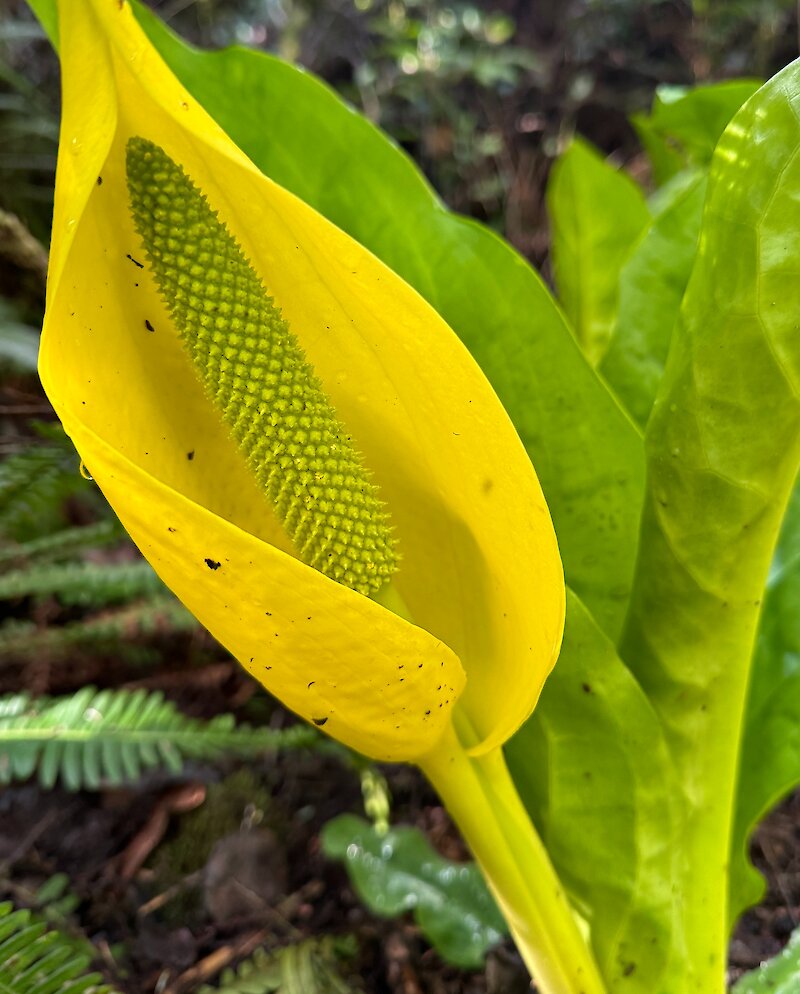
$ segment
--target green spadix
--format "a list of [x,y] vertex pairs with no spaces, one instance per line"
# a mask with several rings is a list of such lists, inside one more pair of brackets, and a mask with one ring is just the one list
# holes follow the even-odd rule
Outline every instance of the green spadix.
[[297,339],[241,249],[199,189],[161,147],[139,136],[128,140],[126,162],[131,210],[158,288],[208,394],[238,442],[256,479],[269,497],[301,560],[365,596],[377,593],[396,570],[397,558],[387,514],[361,460]]

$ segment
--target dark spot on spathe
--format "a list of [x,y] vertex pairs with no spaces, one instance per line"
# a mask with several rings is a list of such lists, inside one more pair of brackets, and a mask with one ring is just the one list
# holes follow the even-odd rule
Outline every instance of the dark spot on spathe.
[[101,186],[103,182],[102,176],[98,176],[96,181],[98,186]]
[[188,451],[186,457],[188,461],[192,461],[194,458],[195,454],[195,450]]
[[142,269],[144,268],[144,264],[135,259],[130,253],[126,254],[126,258],[132,262],[137,268]]
[[313,722],[316,726],[321,727],[328,721],[328,717],[315,718],[312,718]]
[[315,683],[315,681],[310,681],[307,686],[307,689],[310,689]]
[[216,570],[220,568],[222,562],[216,561],[210,558],[205,558],[205,562],[209,569]]
[[147,319],[146,318],[144,323],[147,330],[152,333],[155,330],[151,322]]
[[587,683],[583,683],[582,685],[582,689],[584,693],[589,694],[593,693],[591,685]]

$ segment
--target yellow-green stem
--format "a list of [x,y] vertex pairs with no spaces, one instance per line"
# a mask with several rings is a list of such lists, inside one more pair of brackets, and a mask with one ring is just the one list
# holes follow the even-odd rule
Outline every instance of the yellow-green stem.
[[477,860],[503,912],[521,954],[542,994],[605,994],[606,988],[546,851],[521,802],[499,749],[479,757],[470,757],[451,725],[436,750],[419,764],[439,794]]

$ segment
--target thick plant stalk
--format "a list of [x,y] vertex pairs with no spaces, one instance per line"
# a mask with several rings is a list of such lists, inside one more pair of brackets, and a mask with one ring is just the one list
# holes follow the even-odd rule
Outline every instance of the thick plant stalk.
[[479,757],[470,756],[459,739],[452,725],[437,749],[420,763],[421,767],[437,791],[474,854],[505,917],[520,952],[542,994],[605,994],[606,988],[545,849],[520,800],[499,747]]

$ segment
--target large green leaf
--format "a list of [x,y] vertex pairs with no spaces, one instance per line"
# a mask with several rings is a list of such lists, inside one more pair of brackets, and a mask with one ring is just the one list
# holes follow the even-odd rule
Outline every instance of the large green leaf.
[[683,790],[686,812],[680,835],[686,869],[673,882],[683,897],[683,928],[689,960],[681,992],[721,991],[728,926],[728,867],[739,752],[753,644],[769,564],[800,459],[800,339],[797,335],[800,289],[796,275],[800,246],[800,65],[794,64],[775,77],[737,114],[720,141],[712,162],[700,245],[647,434],[648,486],[631,608],[620,650],[659,712]]
[[424,934],[448,961],[466,968],[481,967],[487,950],[507,934],[505,923],[475,864],[457,864],[438,855],[419,829],[396,827],[382,835],[363,819],[346,814],[327,823],[322,832],[323,848],[327,856],[344,861],[352,882],[362,899],[378,915],[395,916],[411,910]]
[[784,521],[768,584],[759,631],[749,691],[738,787],[736,820],[731,853],[731,921],[749,905],[757,902],[763,894],[763,882],[747,859],[746,846],[748,835],[759,819],[785,794],[800,782],[800,487],[796,486]]
[[619,291],[619,309],[614,334],[599,369],[636,422],[642,426],[646,424],[663,373],[673,329],[695,257],[706,189],[706,176],[698,171],[687,184],[681,184],[674,195],[665,203],[621,272]]
[[587,365],[542,280],[514,250],[486,228],[445,210],[414,164],[394,144],[314,77],[269,56],[236,48],[214,53],[194,51],[169,33],[153,15],[138,6],[137,13],[150,38],[185,85],[264,172],[315,207],[374,252],[425,296],[453,327],[481,365],[510,414],[540,476],[555,522],[569,581],[608,631],[615,633],[620,629],[632,572],[643,483],[643,456],[640,436],[604,385]]
[[680,170],[691,165],[704,165],[710,162],[715,147],[727,125],[745,101],[751,97],[761,84],[754,79],[739,79],[700,87],[663,86],[658,89],[650,114],[635,114],[631,119],[651,160],[656,181],[662,184]]
[[553,167],[547,189],[547,204],[551,228],[553,269],[559,297],[577,338],[593,366],[601,359],[608,345],[616,317],[620,270],[651,220],[642,190],[627,174],[614,168],[586,142],[576,138]]
[[611,990],[623,990],[632,994],[654,994],[662,977],[672,970],[680,976],[680,937],[678,933],[676,896],[671,885],[678,851],[669,797],[676,784],[658,719],[643,692],[578,599],[570,593],[567,604],[567,625],[560,659],[545,686],[539,707],[506,748],[510,770],[559,874],[592,929],[592,942],[600,970]]

